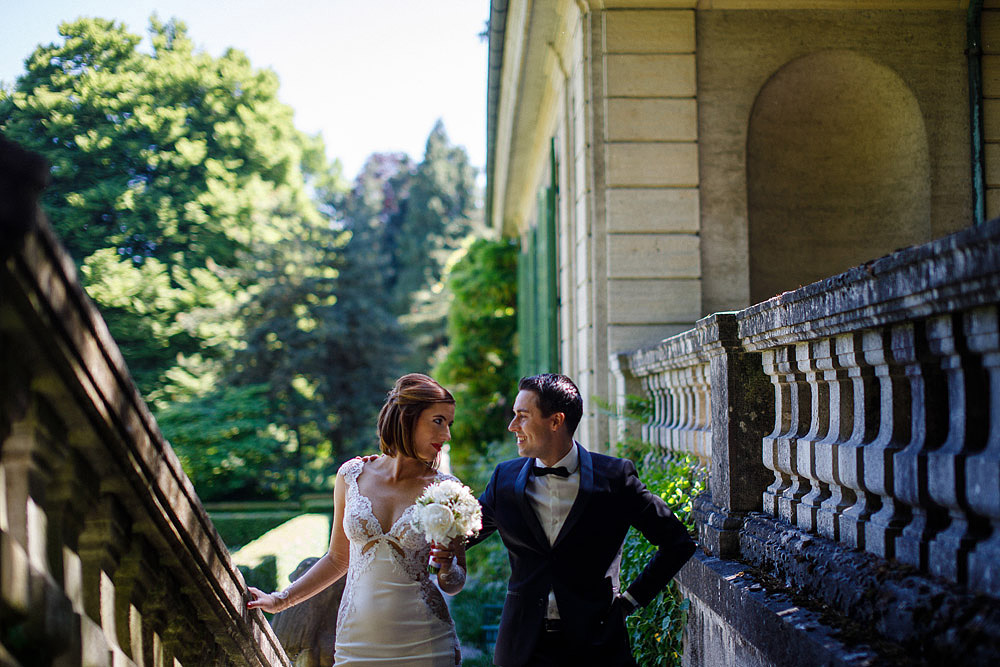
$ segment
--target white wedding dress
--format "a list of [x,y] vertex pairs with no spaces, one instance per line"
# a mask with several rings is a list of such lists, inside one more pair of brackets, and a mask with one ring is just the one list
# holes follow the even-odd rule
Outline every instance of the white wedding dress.
[[[457,664],[458,643],[454,625],[441,592],[430,578],[427,569],[431,545],[411,527],[410,521],[415,505],[408,507],[385,534],[373,512],[370,500],[359,492],[357,480],[365,464],[361,459],[352,459],[339,469],[347,483],[343,529],[350,541],[350,562],[338,615],[335,648],[335,665],[393,665],[413,667],[451,667]],[[452,477],[439,473],[435,481]]]

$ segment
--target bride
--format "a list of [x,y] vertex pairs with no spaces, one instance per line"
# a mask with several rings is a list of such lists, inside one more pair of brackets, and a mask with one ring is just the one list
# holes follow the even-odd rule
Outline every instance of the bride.
[[461,591],[465,581],[465,548],[462,539],[447,545],[432,545],[409,524],[416,500],[428,484],[450,477],[434,469],[442,447],[449,439],[456,406],[453,396],[429,376],[411,373],[398,379],[379,415],[377,429],[383,456],[371,460],[353,459],[341,466],[336,477],[334,525],[329,551],[295,582],[281,592],[265,593],[251,586],[248,608],[277,613],[313,596],[346,574],[347,578],[337,620],[335,665],[369,664],[444,667],[460,664],[460,653],[454,625],[441,593],[428,576],[429,557],[438,566],[437,585],[451,596]]

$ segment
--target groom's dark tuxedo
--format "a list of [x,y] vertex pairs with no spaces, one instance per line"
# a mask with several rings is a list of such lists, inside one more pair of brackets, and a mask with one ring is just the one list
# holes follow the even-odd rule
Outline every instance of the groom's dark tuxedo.
[[648,491],[639,479],[631,461],[590,452],[575,442],[579,457],[580,482],[577,496],[553,543],[547,537],[525,492],[534,458],[520,458],[499,464],[482,496],[483,530],[470,544],[476,544],[498,530],[509,553],[511,573],[495,651],[495,664],[514,667],[528,662],[543,631],[549,591],[554,592],[562,625],[572,644],[591,658],[587,665],[633,665],[621,604],[615,602],[611,572],[630,526],[635,526],[658,550],[639,576],[628,587],[628,593],[642,606],[662,590],[696,549],[686,530],[660,498]]

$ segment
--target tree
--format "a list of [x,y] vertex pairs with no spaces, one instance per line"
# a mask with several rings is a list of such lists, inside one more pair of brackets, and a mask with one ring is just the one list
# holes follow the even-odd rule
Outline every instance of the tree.
[[182,22],[163,22],[151,19],[152,54],[137,51],[139,39],[111,20],[83,19],[60,26],[61,43],[37,47],[12,91],[0,93],[0,129],[9,137],[49,158],[54,179],[43,200],[56,230],[79,265],[84,285],[103,313],[139,385],[204,497],[250,494],[286,495],[298,484],[320,485],[329,466],[331,412],[323,379],[332,373],[325,343],[342,330],[334,313],[338,252],[347,239],[319,210],[307,186],[334,200],[346,191],[337,165],[327,166],[323,143],[294,129],[291,109],[277,101],[278,82],[273,72],[253,69],[245,55],[231,48],[220,59],[195,51]]
[[466,241],[474,226],[474,173],[463,148],[450,146],[443,126],[439,121],[428,137],[424,159],[416,165],[403,153],[379,153],[369,156],[346,197],[334,209],[351,238],[341,255],[337,304],[346,335],[329,348],[338,354],[337,393],[352,405],[343,404],[333,439],[341,451],[371,451],[376,414],[395,377],[404,372],[429,370],[431,354],[446,343],[445,327],[448,299],[441,280],[449,258]]
[[428,137],[423,158],[413,174],[405,207],[397,228],[391,230],[394,236],[394,282],[391,286],[394,296],[394,307],[411,342],[412,351],[406,361],[407,366],[415,370],[426,370],[447,343],[446,326],[448,299],[443,279],[449,260],[478,231],[475,205],[475,170],[470,164],[464,148],[450,144],[443,124],[439,119]]
[[514,351],[516,328],[516,295],[517,247],[510,242],[479,239],[472,243],[464,257],[455,264],[448,281],[453,298],[448,315],[449,348],[446,355],[434,371],[436,378],[451,389],[457,401],[455,424],[452,429],[452,459],[457,469],[475,464],[475,458],[486,453],[490,444],[506,438],[513,390],[517,383],[517,360]]
[[343,326],[342,332],[330,349],[336,361],[338,375],[331,384],[332,398],[340,416],[333,439],[343,452],[370,452],[375,441],[375,421],[386,394],[401,371],[400,364],[408,345],[393,308],[391,291],[388,285],[394,273],[391,241],[385,230],[396,225],[406,198],[412,165],[408,157],[402,154],[376,154],[367,159],[338,213],[344,228],[351,236],[340,257],[337,296],[338,313]]
[[475,174],[464,149],[450,144],[443,124],[439,119],[428,137],[423,158],[410,179],[408,196],[397,225],[387,228],[387,234],[392,240],[392,262],[396,268],[389,286],[395,293],[395,306],[398,313],[409,312],[416,291],[429,288],[441,281],[445,265],[449,257],[473,230],[472,218],[474,205]]
[[148,394],[160,384],[179,353],[224,354],[227,344],[235,344],[239,330],[221,326],[203,314],[222,310],[248,282],[243,268],[252,246],[291,234],[290,219],[305,226],[323,224],[306,193],[302,165],[315,162],[316,147],[292,126],[292,110],[277,100],[278,81],[271,71],[253,69],[245,55],[232,49],[217,59],[195,51],[182,22],[163,22],[151,19],[152,54],[137,51],[140,38],[127,32],[121,24],[101,19],[82,19],[60,25],[61,43],[38,47],[26,62],[26,71],[10,93],[0,93],[0,126],[6,136],[45,156],[52,163],[52,182],[43,199],[54,228],[82,270],[85,286],[104,314],[143,393]]
[[[232,48],[218,59],[195,50],[183,22],[151,19],[152,53],[138,51],[139,38],[111,20],[83,19],[60,25],[60,42],[36,48],[12,91],[0,91],[0,127],[6,136],[42,154],[51,162],[53,179],[43,201],[57,232],[78,264],[85,287],[100,308],[138,383],[203,496],[226,497],[265,493],[276,497],[329,484],[337,463],[352,454],[372,449],[375,417],[389,386],[402,370],[427,370],[431,353],[443,344],[447,298],[441,282],[451,254],[465,241],[474,220],[474,174],[463,149],[451,145],[440,122],[431,132],[423,160],[416,165],[402,154],[373,154],[349,191],[336,164],[328,165],[322,143],[295,130],[290,109],[277,101],[278,80],[272,72],[254,69],[244,54]],[[253,465],[262,472],[256,481],[239,469]]]
[[156,415],[163,432],[169,432],[171,443],[179,457],[185,470],[195,483],[201,498],[206,501],[237,499],[252,497],[287,497],[289,489],[288,479],[289,471],[281,455],[286,445],[269,420],[271,412],[265,385],[227,386],[215,387],[206,395],[193,400],[168,403]]

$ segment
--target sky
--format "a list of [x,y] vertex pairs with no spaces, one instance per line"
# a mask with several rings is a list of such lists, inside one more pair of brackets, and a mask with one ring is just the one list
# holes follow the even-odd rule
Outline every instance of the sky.
[[9,86],[24,69],[23,62],[36,46],[60,41],[57,25],[82,15],[119,20],[133,33],[147,37],[148,19],[155,12],[162,21],[176,17],[187,24],[190,38],[199,48],[218,58],[229,46],[245,51],[254,67],[274,69],[280,80],[279,98],[295,110],[295,127],[309,134],[322,133],[330,159],[340,158],[347,178],[354,178],[369,153],[401,151],[420,161],[426,140],[436,120],[442,119],[451,142],[465,147],[472,163],[482,171],[485,161],[487,43],[478,36],[485,30],[490,0],[0,0],[0,81]]

